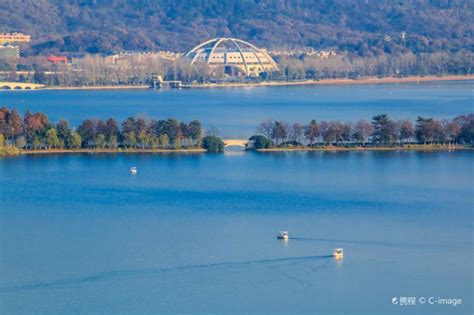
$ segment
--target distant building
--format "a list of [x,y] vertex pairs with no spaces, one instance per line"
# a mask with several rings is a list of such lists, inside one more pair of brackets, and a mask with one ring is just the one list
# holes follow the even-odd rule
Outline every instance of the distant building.
[[50,62],[56,64],[67,64],[68,62],[68,60],[66,56],[56,56],[52,55],[47,58],[47,60]]
[[0,58],[19,58],[20,54],[20,50],[18,46],[10,45],[0,45]]
[[264,49],[260,49],[253,45],[240,39],[230,38],[215,38],[200,44],[188,52],[185,56],[189,60],[191,64],[205,64],[212,68],[223,67],[226,73],[233,72],[236,70],[237,74],[242,74],[246,76],[257,76],[263,72],[272,72],[278,70],[277,64]]
[[168,51],[158,51],[154,52],[122,52],[117,54],[111,55],[105,57],[105,65],[112,65],[127,66],[134,62],[141,63],[149,61],[164,60],[172,60],[170,61],[176,60],[182,56],[182,54]]
[[0,33],[0,45],[15,43],[25,42],[29,42],[31,40],[31,36],[20,33]]

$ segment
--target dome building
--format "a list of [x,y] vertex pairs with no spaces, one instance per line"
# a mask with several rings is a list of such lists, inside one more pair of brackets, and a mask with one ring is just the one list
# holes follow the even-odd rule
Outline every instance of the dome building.
[[229,74],[251,76],[257,76],[263,72],[272,72],[278,70],[277,64],[270,56],[265,49],[260,49],[253,45],[243,40],[232,38],[215,38],[204,42],[195,47],[188,52],[185,57],[190,59],[191,64],[206,64],[212,68],[223,67],[225,72]]

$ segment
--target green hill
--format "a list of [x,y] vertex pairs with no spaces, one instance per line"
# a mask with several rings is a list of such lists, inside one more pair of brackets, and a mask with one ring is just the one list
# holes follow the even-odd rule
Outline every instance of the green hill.
[[[363,1],[349,0],[317,0],[313,1],[279,0],[274,1],[256,0],[211,0],[205,1],[133,0],[4,0],[0,2],[0,32],[18,31],[31,34],[33,38],[30,48],[26,49],[25,54],[68,53],[109,53],[124,50],[162,50],[185,51],[207,38],[221,36],[238,37],[264,47],[275,49],[291,49],[309,47],[317,49],[329,49],[346,50],[362,56],[378,55],[383,52],[391,54],[407,51],[422,52],[474,50],[474,2],[467,0],[439,0],[403,1],[367,0]],[[402,31],[406,34],[403,40]]]

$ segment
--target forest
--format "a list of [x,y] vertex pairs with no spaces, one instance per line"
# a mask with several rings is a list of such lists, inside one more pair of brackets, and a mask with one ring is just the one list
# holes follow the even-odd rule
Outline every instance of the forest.
[[275,1],[261,0],[213,0],[203,1],[133,0],[42,0],[32,1],[4,0],[0,3],[0,32],[21,32],[33,35],[31,45],[25,49],[25,55],[102,53],[107,54],[123,51],[171,50],[184,52],[206,39],[213,37],[237,37],[272,50],[292,50],[307,47],[345,51],[361,56],[377,56],[384,53],[394,55],[407,52],[420,53],[472,51],[474,44],[474,2],[467,0],[422,0],[418,1],[362,0],[279,0]]

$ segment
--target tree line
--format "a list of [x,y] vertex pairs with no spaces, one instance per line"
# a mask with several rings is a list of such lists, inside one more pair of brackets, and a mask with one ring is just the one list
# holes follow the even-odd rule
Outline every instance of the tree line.
[[383,53],[377,56],[358,56],[353,54],[341,53],[326,59],[314,56],[301,55],[293,56],[274,56],[280,70],[270,73],[263,73],[258,77],[254,78],[236,77],[229,77],[222,68],[213,69],[206,65],[190,65],[189,60],[182,58],[171,60],[150,57],[132,58],[118,66],[107,62],[107,57],[98,54],[85,56],[75,59],[78,64],[73,66],[52,64],[47,61],[45,57],[32,57],[4,60],[0,60],[0,71],[4,71],[0,78],[9,81],[31,82],[53,86],[91,86],[124,85],[151,85],[153,80],[160,76],[167,80],[180,80],[187,83],[196,82],[200,83],[225,81],[252,82],[271,80],[283,81],[333,79],[355,79],[363,77],[401,77],[415,75],[468,75],[473,73],[474,54],[470,52],[447,53],[443,52],[414,54],[410,52],[394,55]]
[[86,119],[76,128],[72,128],[66,120],[61,119],[55,124],[51,122],[45,114],[40,112],[34,113],[28,111],[22,116],[17,110],[4,107],[0,109],[0,144],[9,144],[25,150],[38,149],[73,149],[88,148],[101,149],[108,148],[112,149],[121,148],[154,149],[158,148],[167,149],[175,149],[196,147],[201,145],[203,130],[200,122],[196,120],[186,123],[172,118],[163,120],[129,117],[120,124],[113,117],[106,120],[96,119]]
[[434,118],[418,117],[415,123],[409,120],[394,120],[384,113],[373,117],[371,121],[359,120],[355,122],[321,121],[312,120],[306,125],[295,123],[291,125],[287,122],[275,120],[266,120],[259,124],[256,130],[257,134],[251,138],[254,142],[256,148],[269,148],[275,146],[308,145],[310,146],[331,145],[341,146],[360,145],[390,146],[412,144],[474,144],[474,114],[463,115],[450,119],[439,120]]
[[411,52],[396,54],[388,54],[384,53],[377,56],[362,56],[344,53],[326,59],[317,57],[304,55],[287,57],[283,56],[274,58],[278,64],[280,70],[278,74],[272,74],[271,78],[281,80],[302,80],[309,79],[313,80],[326,79],[355,79],[363,77],[397,77],[434,75],[438,76],[451,75],[467,75],[472,74],[474,54],[471,52],[463,52],[449,53],[442,52],[430,53],[421,53],[415,54]]

